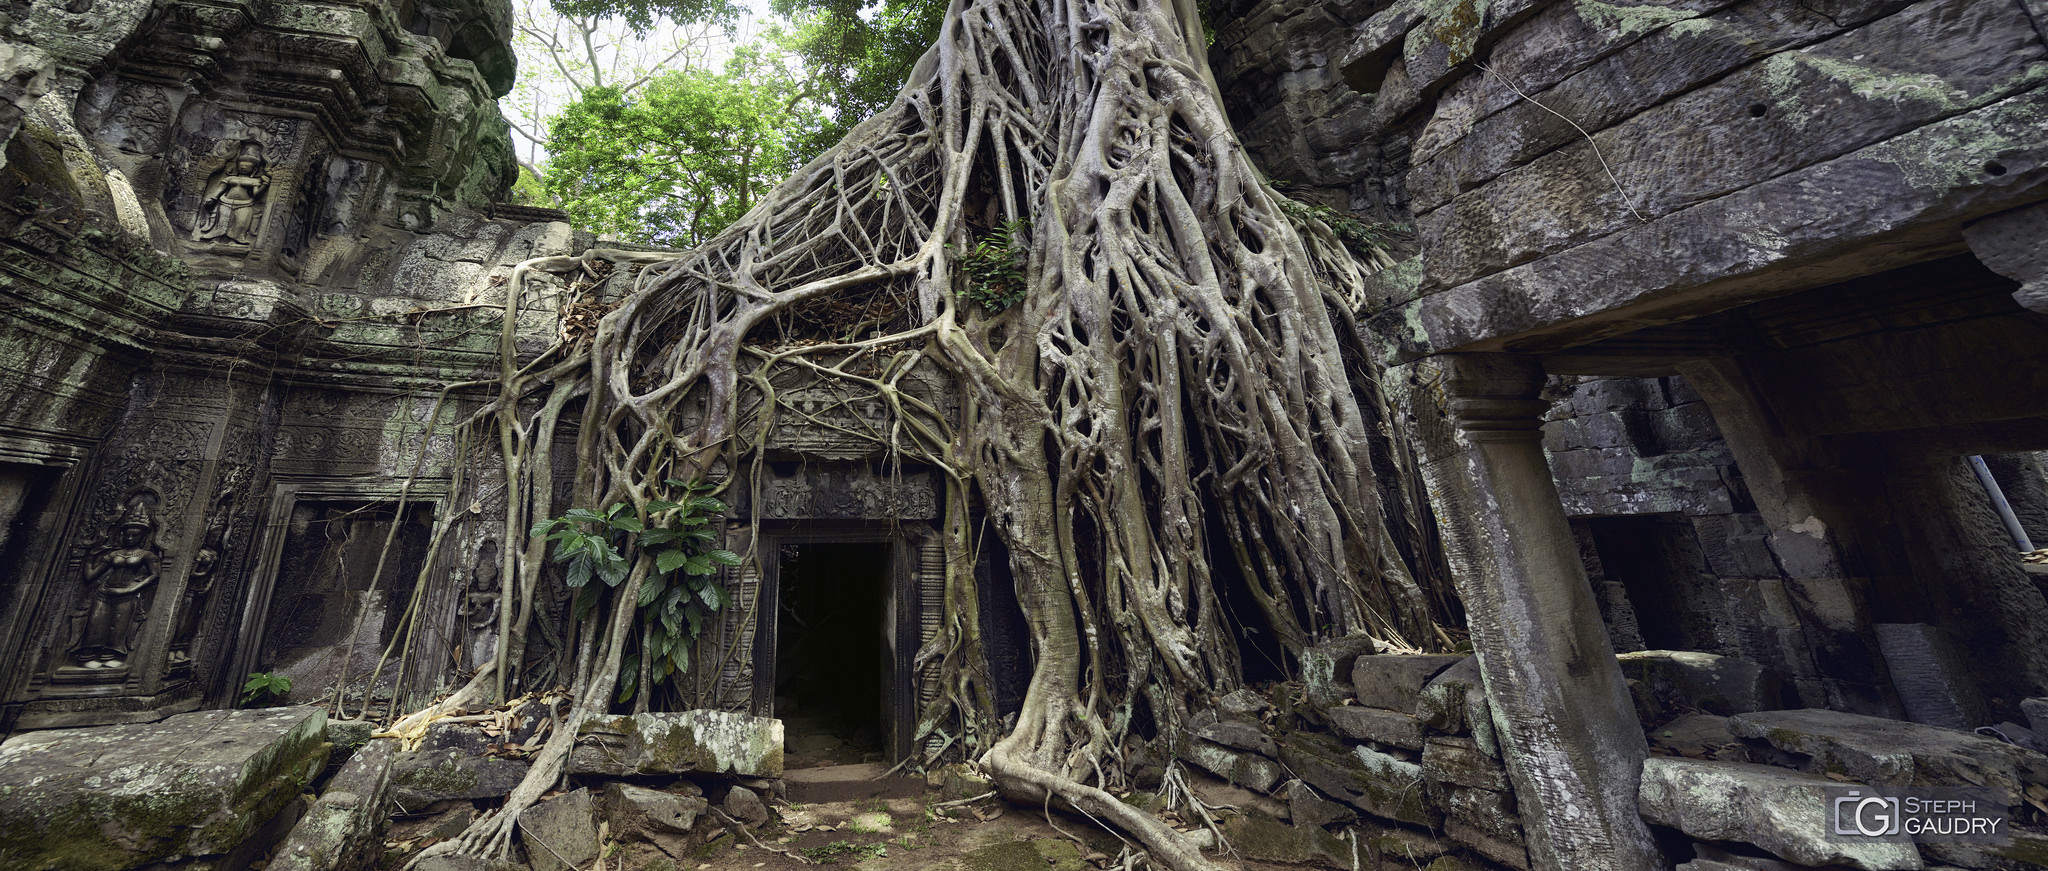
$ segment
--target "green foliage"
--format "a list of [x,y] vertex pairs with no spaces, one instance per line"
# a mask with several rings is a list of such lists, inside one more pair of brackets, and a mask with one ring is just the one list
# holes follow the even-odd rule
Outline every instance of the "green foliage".
[[868,859],[887,857],[887,845],[883,843],[854,844],[845,840],[836,840],[827,844],[800,850],[799,854],[806,859],[817,864],[833,865],[844,859],[857,863]]
[[720,72],[690,69],[660,73],[630,95],[614,86],[590,87],[552,119],[548,139],[551,155],[542,172],[546,188],[579,227],[634,242],[686,247],[702,243],[745,213],[762,196],[801,164],[795,146],[824,122],[790,70],[790,59],[774,50],[751,47],[739,49]]
[[618,16],[627,22],[635,31],[644,33],[655,26],[659,18],[667,17],[679,22],[706,22],[731,26],[747,8],[730,0],[550,0],[550,5],[561,15],[572,17],[601,17]]
[[988,313],[998,313],[1022,300],[1026,292],[1024,234],[1028,228],[1028,220],[1020,218],[1001,225],[979,239],[971,249],[960,255],[958,262],[968,281],[959,292],[961,298],[980,303]]
[[803,136],[794,149],[802,163],[834,145],[861,121],[890,104],[925,51],[937,41],[948,3],[942,0],[772,0],[773,11],[790,19],[792,26],[780,34],[782,46],[802,60],[809,73],[807,85],[822,105],[833,107],[831,116],[823,125]]
[[269,672],[258,672],[250,674],[242,691],[240,702],[242,706],[268,706],[284,699],[291,691],[293,684],[289,678],[283,675]]
[[1277,198],[1281,211],[1298,220],[1319,220],[1327,226],[1347,248],[1370,261],[1385,257],[1395,245],[1397,239],[1408,232],[1406,225],[1394,224],[1368,223],[1332,207],[1318,203],[1305,203],[1283,195]]
[[602,510],[572,508],[563,517],[539,520],[530,530],[531,537],[544,537],[553,544],[554,561],[566,563],[566,584],[577,591],[571,615],[582,620],[593,614],[603,589],[616,588],[630,575],[633,549],[653,559],[654,571],[642,581],[635,605],[642,630],[642,650],[628,657],[621,670],[620,702],[631,698],[637,688],[640,660],[647,658],[650,680],[656,685],[689,667],[689,652],[710,615],[731,604],[728,593],[715,582],[718,566],[738,566],[742,559],[730,551],[712,548],[717,536],[710,525],[728,509],[723,502],[702,493],[710,484],[669,479],[665,483],[680,500],[654,499],[647,503],[645,521],[622,501]]
[[511,190],[511,202],[524,205],[551,207],[554,201],[542,182],[529,167],[522,165],[518,168],[517,178]]

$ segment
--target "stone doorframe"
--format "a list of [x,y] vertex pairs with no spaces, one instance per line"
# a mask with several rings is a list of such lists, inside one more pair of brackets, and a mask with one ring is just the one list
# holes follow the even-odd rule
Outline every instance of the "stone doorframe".
[[[29,690],[33,677],[41,671],[43,651],[38,619],[53,588],[62,581],[66,554],[62,543],[75,540],[78,526],[86,523],[77,510],[87,476],[78,473],[87,465],[94,443],[79,440],[0,432],[0,462],[44,469],[55,479],[48,485],[48,498],[34,517],[16,515],[12,522],[31,522],[20,531],[35,538],[21,545],[20,577],[16,579],[16,601],[0,601],[0,735],[10,731],[23,706],[35,697]],[[35,506],[23,505],[19,509],[25,515]]]
[[904,529],[871,524],[808,521],[778,529],[764,525],[760,533],[757,624],[753,647],[753,714],[774,717],[775,654],[778,646],[781,581],[781,546],[787,544],[885,544],[889,550],[881,631],[889,669],[884,675],[884,721],[881,726],[885,751],[891,764],[911,755],[918,710],[923,695],[913,661],[927,634],[922,605],[932,599],[925,591],[935,575],[943,599],[943,556],[934,574],[926,552],[940,546],[928,536],[910,536]]
[[[447,481],[438,479],[418,481],[407,487],[404,482],[316,479],[275,481],[264,512],[264,525],[259,537],[256,560],[249,579],[227,681],[212,690],[211,707],[232,707],[244,677],[255,670],[264,636],[293,511],[301,500],[339,500],[407,506],[424,505],[433,517],[440,518],[447,496]],[[422,653],[440,648],[437,644],[414,644],[412,649]],[[414,615],[415,625],[426,625],[419,617],[428,609],[422,609]],[[416,669],[414,678],[422,677]]]

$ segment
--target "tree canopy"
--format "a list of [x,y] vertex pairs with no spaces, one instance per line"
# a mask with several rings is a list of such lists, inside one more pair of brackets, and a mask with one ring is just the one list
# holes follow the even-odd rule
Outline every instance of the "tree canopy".
[[718,71],[683,69],[657,73],[633,94],[614,84],[589,88],[553,118],[547,140],[551,152],[542,177],[546,189],[580,226],[614,237],[682,248],[705,241],[746,212],[763,193],[800,165],[800,146],[822,126],[815,104],[805,98],[786,58],[771,50],[744,46]]

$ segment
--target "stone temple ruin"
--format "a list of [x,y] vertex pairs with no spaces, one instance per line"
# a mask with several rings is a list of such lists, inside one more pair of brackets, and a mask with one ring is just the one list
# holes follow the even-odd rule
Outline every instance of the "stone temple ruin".
[[[1347,868],[1520,869],[2038,868],[2048,864],[2048,564],[2021,557],[2047,540],[2048,289],[2048,5],[2036,0],[1227,0],[1213,4],[1215,73],[1246,147],[1288,194],[1413,231],[1360,321],[1379,346],[1471,630],[1472,655],[1402,655],[1344,638],[1298,652],[1279,699],[1234,692],[1200,730],[1160,749],[1260,800],[1223,827],[1246,858]],[[600,275],[511,282],[516,264],[595,246],[556,212],[504,204],[514,165],[496,100],[512,85],[509,5],[468,0],[34,0],[0,15],[0,734],[0,868],[364,868],[391,812],[501,797],[526,769],[497,747],[532,737],[540,718],[440,727],[407,747],[345,719],[416,708],[486,662],[496,645],[503,504],[451,496],[454,471],[496,461],[455,437],[455,422],[481,403],[506,330],[531,354],[572,323]],[[690,712],[623,719],[591,734],[572,775],[685,777],[660,798],[621,782],[537,805],[535,821],[671,804],[688,812],[776,788],[787,757],[780,718],[822,705],[863,722],[876,759],[915,756],[913,711],[933,688],[911,654],[938,629],[945,489],[929,470],[892,469],[861,440],[862,400],[795,383],[783,395],[817,414],[777,418],[754,498],[732,505],[730,535],[763,534],[762,558],[722,579],[741,604],[706,634]],[[1837,840],[1824,832],[1823,790],[1975,786],[2008,809],[2011,836],[1995,844]],[[1010,592],[986,582],[990,667],[1014,711],[1031,663]],[[286,707],[235,712],[245,676],[262,671],[292,680]],[[852,615],[824,636],[781,615]],[[167,818],[149,799],[166,788],[187,799]],[[957,402],[936,376],[919,388],[931,403]]]

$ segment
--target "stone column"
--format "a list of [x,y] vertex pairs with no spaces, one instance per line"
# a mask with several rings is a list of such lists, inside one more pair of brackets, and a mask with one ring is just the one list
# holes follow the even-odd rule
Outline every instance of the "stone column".
[[1428,358],[1388,372],[1388,382],[1404,405],[1423,452],[1423,468],[1494,712],[1535,866],[1548,871],[1625,871],[1668,867],[1638,812],[1638,784],[1647,746],[1542,451],[1539,418],[1548,405],[1536,397],[1544,377],[1534,358],[1501,354],[1459,354]]

